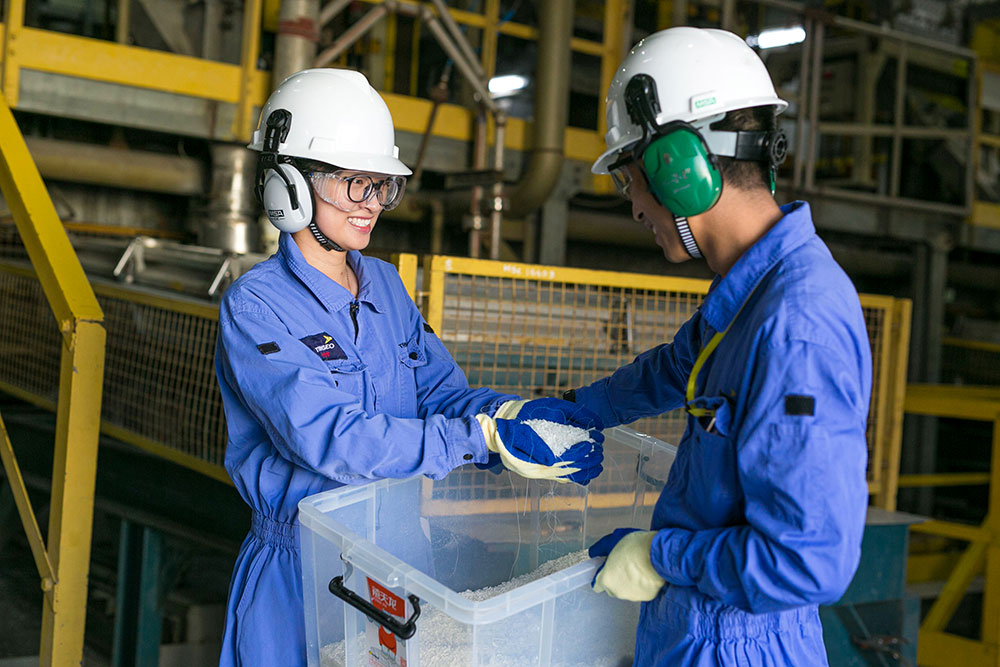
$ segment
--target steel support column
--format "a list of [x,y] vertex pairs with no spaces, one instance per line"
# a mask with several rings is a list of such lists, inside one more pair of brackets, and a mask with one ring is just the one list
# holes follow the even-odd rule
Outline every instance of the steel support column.
[[161,591],[162,536],[154,529],[122,519],[121,523],[117,575],[116,610],[114,629],[112,667],[155,667],[158,663],[162,621]]

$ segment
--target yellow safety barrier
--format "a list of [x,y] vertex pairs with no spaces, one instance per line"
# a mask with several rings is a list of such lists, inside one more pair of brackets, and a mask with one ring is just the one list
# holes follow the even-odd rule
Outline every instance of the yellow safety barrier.
[[[92,287],[102,310],[108,337],[100,428],[103,433],[221,481],[231,482],[223,466],[226,437],[225,421],[213,363],[218,324],[218,307],[214,304],[171,295],[153,293],[98,281]],[[37,274],[27,267],[0,260],[0,345],[21,353],[0,355],[0,390],[46,409],[55,410],[59,371],[56,361],[60,344],[58,333],[45,331],[44,297]],[[416,295],[417,256],[402,254],[392,258],[409,294]]]
[[[0,455],[36,564],[44,593],[40,663],[44,665],[80,664],[82,660],[95,480],[105,341],[102,311],[64,230],[6,101],[0,101],[0,187],[31,261],[43,296],[31,306],[47,303],[48,318],[32,335],[49,334],[57,343],[52,359],[59,358],[54,406],[57,416],[47,547],[37,524],[6,429],[0,418]],[[21,357],[28,352],[5,336],[9,328],[0,326],[0,358]],[[17,308],[23,304],[13,303],[8,307]]]
[[[424,313],[474,385],[488,386],[527,397],[555,396],[608,374],[646,349],[670,340],[681,324],[694,314],[708,290],[710,281],[452,257],[430,256],[424,262]],[[874,506],[895,509],[902,424],[902,412],[910,319],[910,301],[883,296],[860,295],[873,353],[874,381],[867,436],[869,444],[869,486]],[[670,443],[679,441],[686,423],[682,410],[638,422],[631,426]],[[592,492],[601,492],[601,477],[593,483]],[[435,494],[447,493],[437,484]],[[461,485],[468,489],[473,481]]]
[[[910,526],[914,532],[966,541],[970,544],[961,555],[933,554],[919,556],[920,576],[930,579],[947,573],[945,586],[921,624],[917,659],[921,665],[948,667],[955,665],[1000,665],[1000,388],[911,384],[906,389],[905,411],[912,414],[993,422],[991,473],[965,473],[910,475],[901,478],[900,486],[931,486],[982,483],[989,483],[989,501],[987,515],[981,525],[975,526],[948,521],[934,520]],[[984,574],[981,640],[977,641],[944,632],[973,579]]]

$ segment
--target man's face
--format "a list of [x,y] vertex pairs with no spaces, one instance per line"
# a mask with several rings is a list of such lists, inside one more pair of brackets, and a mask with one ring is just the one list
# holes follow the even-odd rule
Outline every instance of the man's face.
[[630,182],[624,194],[631,200],[633,219],[641,224],[653,233],[655,241],[661,248],[666,259],[672,263],[681,263],[691,258],[684,248],[675,224],[673,214],[658,202],[653,194],[648,190],[646,178],[637,164],[633,162],[624,167]]

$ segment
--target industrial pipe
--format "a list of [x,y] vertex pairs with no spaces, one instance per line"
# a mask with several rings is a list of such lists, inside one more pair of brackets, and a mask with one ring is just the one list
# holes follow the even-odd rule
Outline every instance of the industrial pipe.
[[337,15],[347,7],[354,0],[333,0],[321,8],[318,21],[321,29],[323,27],[328,23]]
[[[503,200],[502,196],[503,188],[503,183],[501,178],[494,184],[492,192],[492,204],[490,213],[491,231],[491,241],[490,254],[492,260],[500,260],[500,248],[502,241],[502,230]],[[499,174],[503,173],[503,163],[506,120],[506,115],[501,111],[495,115],[495,139],[493,168]]]
[[472,86],[479,98],[478,101],[492,112],[496,113],[498,108],[487,88],[487,83],[478,76],[473,65],[469,63],[464,55],[452,40],[434,13],[426,5],[422,5],[418,8],[412,8],[407,5],[400,5],[398,9],[400,13],[411,14],[410,9],[415,10],[420,19],[425,23],[446,54],[455,64],[459,71]]
[[479,79],[486,80],[486,73],[483,68],[472,47],[451,14],[444,0],[432,0],[432,2],[437,9],[443,24],[466,59]]
[[535,97],[534,149],[529,164],[518,183],[508,192],[509,216],[520,217],[539,207],[550,195],[559,179],[564,158],[564,138],[568,115],[568,102],[571,56],[570,43],[573,25],[574,0],[550,0],[539,5],[538,70]]
[[42,176],[49,179],[187,196],[204,195],[207,181],[205,166],[198,159],[96,145],[35,137],[26,137],[27,146]]
[[339,57],[379,21],[391,11],[396,11],[396,0],[385,0],[366,13],[361,19],[352,25],[330,46],[317,55],[313,63],[313,67],[324,67]]
[[276,88],[287,77],[310,66],[314,59],[319,36],[318,21],[320,0],[282,0],[279,12],[279,25],[275,45],[275,58],[272,70],[272,88]]

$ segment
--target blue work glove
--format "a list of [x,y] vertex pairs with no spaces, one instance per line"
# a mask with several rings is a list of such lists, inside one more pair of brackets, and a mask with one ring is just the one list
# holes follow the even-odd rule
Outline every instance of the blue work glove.
[[593,429],[599,431],[605,428],[600,417],[594,412],[582,405],[556,398],[543,398],[525,401],[513,401],[503,404],[498,411],[497,418],[501,417],[500,412],[509,406],[513,413],[509,418],[515,418],[519,421],[542,420],[569,425],[589,430]]
[[606,561],[595,575],[592,585],[594,592],[605,592],[616,598],[632,601],[649,601],[656,597],[666,582],[656,571],[652,565],[650,553],[655,531],[644,531],[633,528],[619,528],[597,541],[588,551],[590,557],[606,557]]
[[[508,401],[503,404],[494,416],[495,419],[503,418],[514,419],[522,423],[529,420],[540,420],[569,425],[588,430],[604,430],[599,416],[568,401],[554,398],[543,398],[541,399]],[[491,470],[499,474],[501,462],[499,454],[491,452],[487,462],[473,464],[481,470]]]
[[[482,428],[488,449],[497,454],[507,468],[527,478],[550,479],[561,482],[570,481],[585,485],[602,471],[604,434],[590,428],[580,440],[557,455],[543,436],[539,435],[529,422],[552,421],[542,419],[543,415],[564,418],[565,414],[543,403],[528,411],[529,419],[522,419],[520,411],[523,406],[547,400],[537,401],[512,401],[501,405],[494,417],[479,414],[476,418]],[[588,415],[577,406],[572,406],[573,419],[582,424],[593,424],[599,422],[596,416]],[[565,402],[551,399],[558,404]]]

